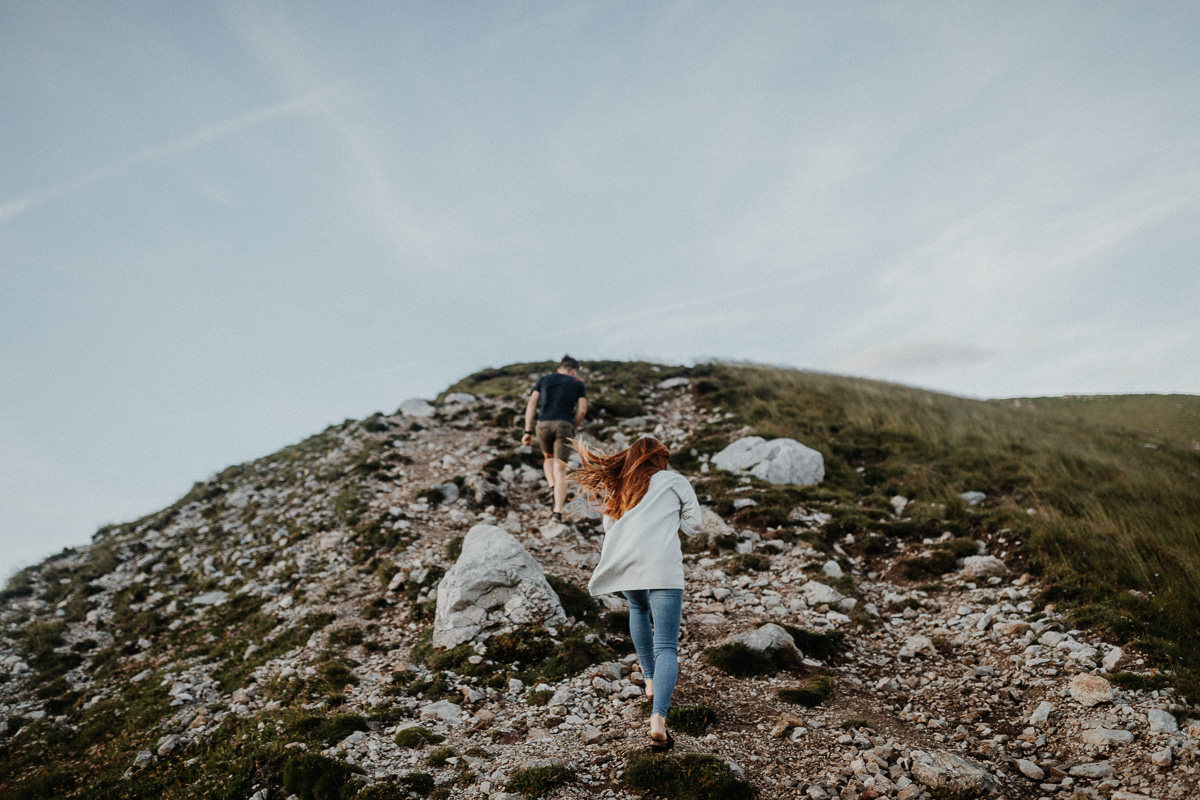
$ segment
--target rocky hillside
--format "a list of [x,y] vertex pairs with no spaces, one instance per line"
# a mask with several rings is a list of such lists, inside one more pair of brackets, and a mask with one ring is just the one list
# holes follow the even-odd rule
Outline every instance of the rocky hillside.
[[[707,506],[704,535],[689,543],[679,682],[670,724],[678,744],[669,757],[646,753],[646,708],[621,602],[594,603],[584,589],[601,544],[594,511],[574,500],[567,525],[551,524],[539,456],[518,446],[522,395],[542,365],[523,365],[476,374],[431,403],[408,401],[394,414],[347,422],[268,457],[223,471],[159,514],[97,532],[92,546],[64,553],[13,578],[0,605],[0,796],[18,798],[400,798],[405,797],[760,798],[1185,798],[1200,784],[1200,729],[1155,650],[1077,627],[1053,601],[1054,572],[1040,565],[1027,519],[1052,510],[1042,498],[1020,497],[1010,476],[941,492],[887,474],[877,453],[837,443],[841,421],[802,439],[825,456],[823,484],[803,487],[716,468],[717,453],[748,435],[800,423],[779,405],[765,427],[721,372],[611,362],[584,371],[594,414],[585,434],[603,448],[618,448],[644,432],[663,439]],[[846,410],[805,403],[806,413],[833,420]],[[486,588],[477,578],[500,564],[517,564]]]

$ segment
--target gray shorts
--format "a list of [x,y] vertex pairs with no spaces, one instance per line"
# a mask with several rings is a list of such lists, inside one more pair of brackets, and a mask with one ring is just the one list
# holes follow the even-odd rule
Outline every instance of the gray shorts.
[[536,435],[544,455],[551,455],[564,462],[568,460],[570,449],[568,445],[568,439],[574,436],[574,427],[571,422],[564,420],[553,420],[537,423],[535,429]]

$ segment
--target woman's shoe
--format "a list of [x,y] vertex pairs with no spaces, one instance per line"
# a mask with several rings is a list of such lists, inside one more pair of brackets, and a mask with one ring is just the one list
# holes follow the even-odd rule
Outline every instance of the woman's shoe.
[[665,752],[670,750],[675,746],[675,741],[669,732],[667,732],[665,741],[659,741],[650,736],[650,750],[657,752]]

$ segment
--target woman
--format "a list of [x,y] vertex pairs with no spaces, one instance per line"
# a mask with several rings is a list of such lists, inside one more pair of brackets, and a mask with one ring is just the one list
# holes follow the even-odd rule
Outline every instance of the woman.
[[571,476],[597,504],[603,503],[605,536],[600,560],[588,585],[592,595],[622,592],[629,602],[630,633],[645,677],[645,692],[653,704],[650,725],[651,749],[669,750],[675,742],[666,729],[666,719],[678,674],[678,644],[684,577],[679,532],[693,537],[700,530],[700,509],[694,490],[686,477],[668,469],[669,450],[655,438],[638,439],[626,450],[607,457],[590,451],[582,442],[572,442],[583,464]]

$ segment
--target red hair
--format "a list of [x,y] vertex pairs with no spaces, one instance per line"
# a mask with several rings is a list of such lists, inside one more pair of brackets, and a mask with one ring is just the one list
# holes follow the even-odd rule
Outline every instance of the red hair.
[[603,502],[603,512],[616,521],[646,495],[650,479],[655,473],[668,469],[670,451],[659,441],[651,437],[644,437],[637,440],[627,449],[612,455],[604,455],[590,450],[581,441],[570,442],[580,457],[583,466],[571,472],[571,477],[589,497],[592,503],[598,505]]

